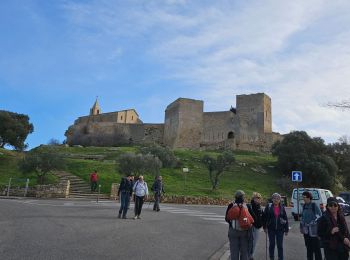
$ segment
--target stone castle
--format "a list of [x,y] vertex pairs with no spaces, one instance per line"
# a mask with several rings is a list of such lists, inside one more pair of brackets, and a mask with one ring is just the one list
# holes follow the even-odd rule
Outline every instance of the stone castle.
[[79,117],[65,133],[67,144],[71,145],[94,146],[116,146],[126,144],[157,144],[167,146],[171,148],[212,149],[224,148],[257,151],[270,151],[272,144],[283,137],[279,134],[272,132],[271,101],[270,97],[263,93],[246,95],[236,95],[236,107],[227,111],[203,112],[203,101],[185,98],[179,98],[167,106],[165,113],[165,120],[163,124],[143,123],[134,109],[106,113],[102,113],[97,98],[88,116]]

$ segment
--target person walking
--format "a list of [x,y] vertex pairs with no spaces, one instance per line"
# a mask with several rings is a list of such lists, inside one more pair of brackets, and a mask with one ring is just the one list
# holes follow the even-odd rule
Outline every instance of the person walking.
[[90,176],[91,192],[95,192],[97,187],[98,177],[97,170],[94,170],[90,175]]
[[155,200],[153,208],[153,211],[155,211],[159,212],[160,210],[159,203],[160,205],[161,194],[166,192],[164,190],[164,185],[162,181],[162,176],[157,176],[156,179],[153,184],[151,188],[151,189],[154,194],[154,198]]
[[318,234],[323,244],[324,248],[324,252],[326,260],[345,260],[349,258],[349,250],[350,246],[349,233],[348,227],[344,216],[339,207],[338,201],[335,197],[331,197],[327,199],[326,211],[318,221]]
[[249,252],[250,260],[254,260],[254,254],[258,238],[259,238],[259,230],[262,228],[263,224],[263,211],[261,207],[261,201],[262,197],[260,193],[256,192],[253,192],[251,203],[247,205],[250,215],[253,217],[254,221],[252,228],[252,240],[254,240],[250,244]]
[[135,215],[134,220],[142,218],[140,216],[142,209],[143,204],[145,199],[147,199],[148,195],[148,189],[147,184],[144,180],[144,178],[141,174],[138,179],[135,183],[133,187],[133,189],[135,196]]
[[133,185],[132,187],[131,175],[126,176],[128,177],[123,177],[120,183],[120,185],[118,191],[118,197],[119,195],[121,205],[119,211],[118,218],[121,218],[126,219],[127,212],[128,210],[128,206],[130,199],[132,191]]
[[315,254],[315,260],[322,260],[322,255],[320,247],[320,242],[316,232],[314,230],[313,226],[317,227],[317,223],[316,221],[322,214],[320,209],[316,203],[312,202],[312,194],[308,191],[303,191],[302,195],[304,202],[301,217],[301,223],[300,221],[301,228],[301,232],[304,236],[305,245],[307,250],[307,260],[313,260]]
[[244,221],[252,223],[253,219],[249,212],[246,204],[244,200],[245,193],[241,190],[237,190],[234,197],[234,201],[229,204],[226,211],[225,217],[225,221],[229,223],[228,235],[230,247],[230,260],[249,260],[249,239],[251,238],[250,233],[251,233],[250,228],[243,228],[242,222],[240,220],[241,216],[244,216]]
[[272,196],[272,202],[265,206],[264,215],[263,226],[264,232],[267,232],[269,239],[269,254],[270,260],[274,259],[275,246],[277,242],[278,260],[284,260],[283,251],[283,236],[288,234],[289,228],[287,215],[284,207],[281,203],[281,195],[275,192]]

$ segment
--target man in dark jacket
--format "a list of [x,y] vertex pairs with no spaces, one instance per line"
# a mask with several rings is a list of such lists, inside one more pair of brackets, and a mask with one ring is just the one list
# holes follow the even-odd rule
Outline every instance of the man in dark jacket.
[[162,176],[157,176],[156,179],[153,184],[151,189],[154,193],[154,197],[155,201],[154,203],[153,210],[158,212],[159,211],[160,211],[159,205],[161,196],[162,193],[166,193],[164,191],[164,185],[162,181]]
[[128,177],[123,177],[120,184],[118,191],[118,195],[120,199],[121,206],[119,210],[118,218],[121,218],[126,219],[126,215],[128,210],[128,206],[132,192],[132,176],[130,175],[126,176]]

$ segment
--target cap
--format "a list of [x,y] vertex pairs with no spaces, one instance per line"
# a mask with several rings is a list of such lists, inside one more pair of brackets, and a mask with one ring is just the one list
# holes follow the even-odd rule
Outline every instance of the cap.
[[334,197],[329,197],[327,200],[327,205],[332,204],[330,203],[334,203],[338,204],[338,202],[336,198]]
[[235,198],[245,197],[243,196],[245,195],[244,191],[240,190],[237,190],[235,193]]

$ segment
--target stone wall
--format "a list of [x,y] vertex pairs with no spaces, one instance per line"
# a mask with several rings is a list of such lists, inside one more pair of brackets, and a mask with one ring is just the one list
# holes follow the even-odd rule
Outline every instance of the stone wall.
[[228,139],[233,139],[235,136],[234,125],[234,121],[236,116],[233,112],[229,111],[223,111],[221,112],[205,112],[203,115],[203,133],[201,141],[202,144],[218,143]]
[[172,148],[199,148],[203,130],[203,101],[183,98],[179,98],[168,106],[165,112],[164,139],[164,144]]

